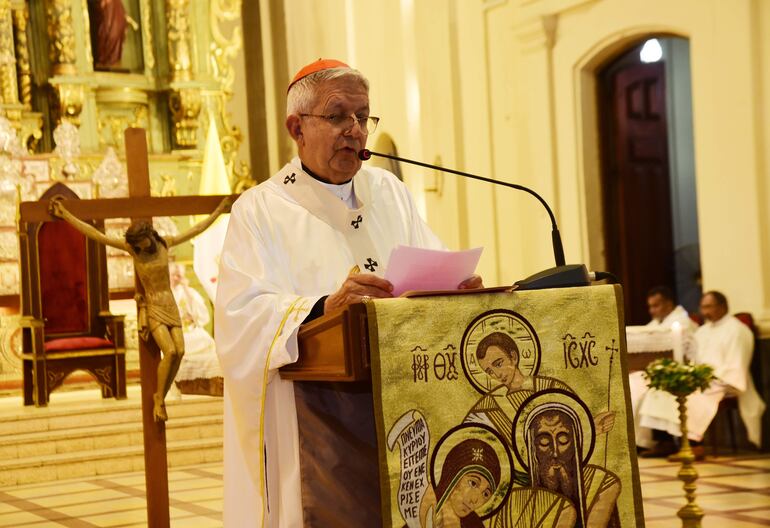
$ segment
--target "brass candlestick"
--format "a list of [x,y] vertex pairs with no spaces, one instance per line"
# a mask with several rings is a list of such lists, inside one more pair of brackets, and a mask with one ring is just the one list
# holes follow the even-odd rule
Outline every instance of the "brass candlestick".
[[703,516],[703,511],[695,502],[696,481],[698,477],[697,472],[693,464],[695,457],[691,448],[687,435],[687,410],[686,405],[687,395],[680,394],[676,396],[679,406],[681,434],[681,448],[677,455],[677,459],[681,461],[681,467],[677,475],[684,483],[683,487],[687,501],[687,504],[679,510],[677,514],[682,520],[682,528],[701,528],[701,520]]

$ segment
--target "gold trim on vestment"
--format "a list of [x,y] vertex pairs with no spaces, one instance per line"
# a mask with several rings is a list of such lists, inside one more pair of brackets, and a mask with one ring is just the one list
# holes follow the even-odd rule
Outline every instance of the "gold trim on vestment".
[[283,317],[275,334],[267,353],[266,362],[263,374],[263,381],[261,399],[261,405],[259,417],[259,449],[260,487],[260,493],[262,500],[262,516],[260,526],[264,526],[265,518],[267,510],[265,486],[266,476],[264,454],[264,418],[266,394],[271,355],[278,338],[281,334],[285,324],[291,314],[295,311],[295,307],[300,300],[305,299],[302,297],[298,297],[289,307]]

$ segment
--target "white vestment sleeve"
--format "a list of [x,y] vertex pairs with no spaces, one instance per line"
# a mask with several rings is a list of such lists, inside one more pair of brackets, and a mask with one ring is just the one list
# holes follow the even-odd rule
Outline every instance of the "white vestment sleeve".
[[[270,518],[277,519],[283,512],[278,500],[291,502],[291,498],[282,496],[279,469],[282,456],[279,445],[284,442],[284,453],[293,450],[296,442],[296,415],[292,412],[283,417],[274,409],[267,409],[265,405],[267,392],[274,403],[280,402],[293,408],[294,402],[292,385],[277,378],[277,368],[297,360],[296,330],[319,297],[303,297],[290,292],[282,275],[285,271],[261,232],[268,226],[258,225],[255,201],[242,198],[234,204],[220,264],[215,315],[215,330],[217,350],[225,381],[225,472],[229,473],[225,479],[225,526],[276,526]],[[265,438],[265,421],[281,421],[278,437],[285,435],[292,438]],[[268,464],[275,469],[266,478],[264,451],[272,452]],[[297,496],[295,505],[286,505],[287,509],[297,510],[301,520],[301,507]],[[270,515],[267,515],[266,495],[270,492]],[[275,436],[276,427],[270,427],[269,436]],[[280,526],[294,526],[282,520]],[[288,474],[285,478],[299,478]]]

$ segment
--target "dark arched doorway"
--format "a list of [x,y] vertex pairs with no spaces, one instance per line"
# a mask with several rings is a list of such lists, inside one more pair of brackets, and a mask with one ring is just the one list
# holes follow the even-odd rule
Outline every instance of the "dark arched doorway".
[[665,284],[676,291],[680,302],[690,311],[696,311],[700,293],[700,267],[699,263],[690,81],[689,44],[686,39],[671,37],[648,38],[633,45],[598,72],[602,165],[602,184],[607,268],[619,277],[624,287],[626,320],[628,324],[642,324],[649,320],[646,307],[646,293],[652,287]]

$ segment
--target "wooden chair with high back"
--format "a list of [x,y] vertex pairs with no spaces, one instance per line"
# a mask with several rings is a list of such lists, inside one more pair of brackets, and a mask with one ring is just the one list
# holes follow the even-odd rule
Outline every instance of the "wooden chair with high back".
[[[80,370],[90,373],[100,385],[103,398],[115,397],[121,399],[126,397],[126,372],[123,316],[112,315],[109,310],[106,252],[103,246],[87,238],[65,222],[35,215],[25,218],[25,208],[21,207],[19,238],[21,273],[21,293],[23,380],[24,405],[47,406],[50,393],[60,386],[69,373]],[[56,183],[43,194],[39,203],[47,203],[50,198],[61,195],[68,199],[78,199],[77,195],[63,183]],[[93,222],[97,228],[103,228],[103,222]]]

